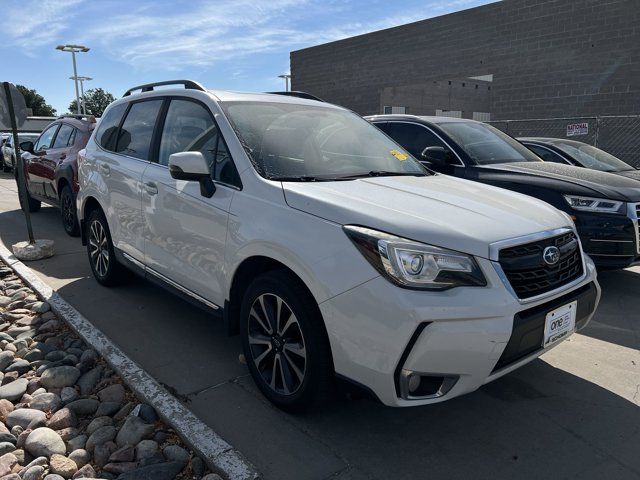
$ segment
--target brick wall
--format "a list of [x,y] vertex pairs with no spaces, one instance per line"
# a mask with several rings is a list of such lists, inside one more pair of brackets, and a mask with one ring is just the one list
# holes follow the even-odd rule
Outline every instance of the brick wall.
[[[416,95],[415,87],[423,84],[425,93],[433,89],[433,83],[489,74],[494,75],[489,102],[492,119],[509,119],[566,116],[639,114],[640,110],[640,0],[505,0],[496,3],[377,32],[292,52],[291,57],[292,88],[309,92],[329,101],[343,105],[363,114],[379,113],[392,88],[402,87]],[[450,109],[469,110],[476,107],[470,107]],[[409,110],[420,106],[407,104]]]

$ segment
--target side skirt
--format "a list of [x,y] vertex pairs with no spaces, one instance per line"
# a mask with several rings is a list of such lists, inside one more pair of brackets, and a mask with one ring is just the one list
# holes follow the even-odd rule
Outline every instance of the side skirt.
[[159,274],[120,250],[116,248],[114,248],[117,261],[139,276],[146,279],[208,313],[213,314],[214,316],[222,318],[223,314],[223,309],[176,283]]

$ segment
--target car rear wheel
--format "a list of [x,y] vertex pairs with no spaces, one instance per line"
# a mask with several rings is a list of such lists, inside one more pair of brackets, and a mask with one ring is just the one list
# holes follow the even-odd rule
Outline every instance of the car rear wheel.
[[69,185],[65,185],[62,190],[60,196],[60,207],[63,226],[67,234],[73,237],[77,237],[79,235],[80,231],[79,225],[77,217],[75,201],[74,196]]
[[11,166],[6,163],[4,159],[4,156],[0,154],[0,163],[2,167],[3,172],[9,172],[12,170]]
[[112,286],[120,283],[122,272],[122,268],[117,262],[115,258],[114,249],[110,233],[106,219],[101,210],[93,210],[89,215],[86,226],[87,250],[88,257],[92,272],[96,280],[101,284],[107,286]]
[[283,271],[273,271],[262,275],[255,279],[246,292],[241,308],[241,321],[240,328],[244,352],[248,367],[257,386],[272,403],[285,410],[297,410],[308,409],[327,399],[331,391],[333,380],[333,366],[329,343],[321,314],[314,299],[296,277]]

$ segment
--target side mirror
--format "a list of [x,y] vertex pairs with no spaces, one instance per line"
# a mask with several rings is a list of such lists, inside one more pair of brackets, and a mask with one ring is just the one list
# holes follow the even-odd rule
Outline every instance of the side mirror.
[[34,152],[34,143],[31,141],[20,142],[19,146],[22,151],[25,151],[33,154]]
[[435,166],[445,167],[450,165],[450,156],[451,152],[447,149],[443,147],[437,146],[431,146],[424,149],[421,154],[422,160],[427,162]]
[[169,170],[171,177],[178,180],[193,181],[198,181],[200,185],[201,196],[202,195],[208,198],[212,197],[216,189],[212,179],[208,163],[204,156],[201,152],[193,152],[183,152],[175,153],[169,156]]

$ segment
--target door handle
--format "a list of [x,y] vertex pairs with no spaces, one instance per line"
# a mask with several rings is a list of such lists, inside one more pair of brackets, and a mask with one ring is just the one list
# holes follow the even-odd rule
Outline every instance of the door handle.
[[147,182],[144,184],[144,188],[148,195],[156,195],[158,192],[158,188],[156,183],[154,182]]
[[66,154],[64,153],[62,153],[59,158],[61,160],[67,159],[66,158]]
[[103,174],[108,175],[110,174],[110,168],[108,164],[104,163],[103,162],[100,166],[100,169]]

